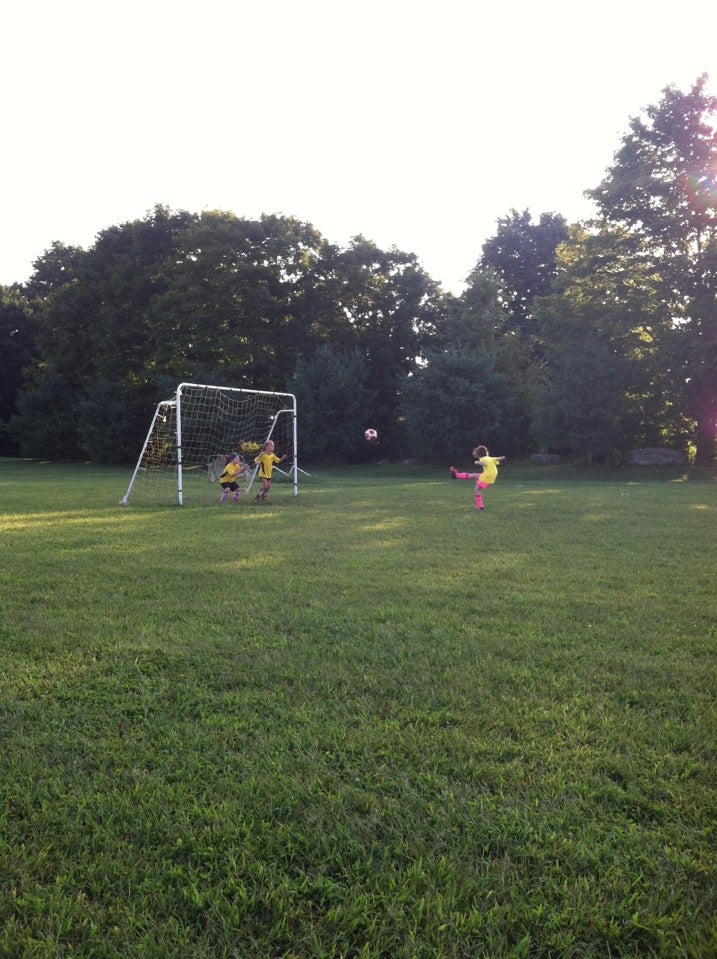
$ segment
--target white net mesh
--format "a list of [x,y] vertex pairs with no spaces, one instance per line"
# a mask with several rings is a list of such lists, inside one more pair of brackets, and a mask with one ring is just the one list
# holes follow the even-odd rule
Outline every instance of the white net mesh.
[[293,395],[181,383],[175,399],[159,403],[135,471],[122,504],[142,505],[215,503],[221,492],[218,481],[230,453],[238,453],[247,470],[237,480],[243,492],[250,490],[254,480],[254,459],[267,439],[273,440],[277,455],[288,454],[286,462],[274,468],[273,481],[290,485],[296,493],[295,402]]

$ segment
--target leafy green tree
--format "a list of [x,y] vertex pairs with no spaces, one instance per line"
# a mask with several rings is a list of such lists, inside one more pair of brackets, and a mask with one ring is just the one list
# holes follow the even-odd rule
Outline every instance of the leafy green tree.
[[23,370],[30,362],[34,354],[34,345],[36,330],[36,324],[28,302],[17,287],[0,287],[0,455],[15,455],[19,450],[19,444],[11,439],[8,430],[10,420],[16,409],[17,398],[23,385]]
[[197,378],[197,369],[206,370],[212,381],[250,388],[279,389],[293,372],[298,355],[313,348],[313,319],[303,307],[304,277],[320,257],[325,242],[314,228],[292,218],[263,215],[258,222],[217,211],[203,214],[187,227],[165,269],[165,288],[152,304],[153,354],[158,365],[178,381]]
[[502,447],[510,450],[511,455],[523,454],[530,446],[530,437],[528,432],[530,388],[532,373],[529,350],[524,340],[516,333],[502,299],[503,281],[496,271],[477,266],[468,277],[467,287],[460,297],[446,300],[446,317],[432,341],[434,349],[443,348],[452,353],[464,353],[469,356],[489,354],[491,367],[500,375],[502,404],[510,404],[510,415],[505,418],[510,425],[510,435],[503,435],[499,441]]
[[624,395],[627,361],[615,352],[610,342],[595,329],[588,328],[581,336],[571,338],[566,341],[562,350],[551,356],[549,383],[542,408],[536,410],[536,421],[545,442],[559,448],[565,447],[585,455],[587,462],[591,463],[596,453],[608,456],[623,446],[625,440]]
[[669,320],[660,293],[659,279],[648,262],[634,256],[635,240],[624,229],[575,226],[558,252],[559,269],[553,295],[536,299],[535,308],[539,334],[543,390],[538,388],[532,411],[533,434],[540,447],[578,450],[590,458],[596,453],[609,454],[635,444],[650,445],[679,436],[683,423],[675,407],[663,402],[666,373],[662,368],[658,344],[660,332]]
[[[82,450],[92,461],[111,463],[131,462],[136,458],[141,447],[137,441],[137,427],[140,422],[145,432],[149,422],[144,415],[146,405],[141,394],[133,393],[125,386],[98,376],[74,402],[77,413],[77,431]],[[170,395],[177,384],[173,384],[172,390],[167,390],[166,395]]]
[[43,299],[54,291],[71,282],[76,277],[76,270],[84,255],[84,249],[77,247],[69,247],[56,240],[33,264],[33,273],[23,289],[27,297],[31,299]]
[[32,368],[29,373],[29,381],[26,389],[18,394],[15,413],[11,417],[9,423],[9,433],[18,444],[22,455],[51,460],[72,460],[81,458],[84,454],[78,434],[74,414],[77,402],[77,393],[73,385],[56,371]]
[[106,401],[122,396],[135,417],[129,427],[140,443],[157,396],[154,381],[156,374],[150,336],[150,308],[153,300],[163,288],[163,269],[174,248],[178,231],[185,228],[189,214],[172,214],[159,206],[145,220],[103,230],[91,250],[67,249],[57,244],[35,263],[35,271],[26,288],[34,295],[32,303],[37,322],[36,361],[27,371],[26,385],[11,426],[26,455],[45,455],[58,438],[61,454],[70,457],[90,455],[85,440],[92,428],[84,419],[97,404],[84,401],[96,394],[97,382],[105,384]]
[[425,457],[434,462],[451,460],[457,465],[464,461],[476,444],[480,443],[512,453],[516,450],[514,438],[522,432],[522,407],[505,376],[498,368],[496,354],[484,351],[447,349],[428,353],[425,365],[406,378],[403,386],[401,408],[409,450],[411,454]]
[[373,421],[376,393],[369,385],[369,369],[367,360],[356,348],[344,353],[324,343],[310,357],[299,357],[294,375],[288,385],[288,390],[296,395],[299,414],[299,446],[301,458],[314,462],[359,462],[366,458],[368,448],[363,438],[364,431]]
[[446,297],[444,317],[427,345],[432,349],[451,349],[461,351],[497,351],[504,342],[509,319],[501,300],[502,286],[500,278],[494,270],[475,267],[467,279],[466,288],[459,297]]
[[528,210],[521,212],[512,209],[507,217],[499,219],[496,235],[484,242],[478,267],[481,271],[494,270],[501,279],[501,297],[510,331],[524,338],[535,332],[533,309],[534,299],[550,294],[556,273],[556,251],[559,245],[567,239],[568,229],[564,217],[554,213],[541,213],[538,223],[534,223]]
[[668,319],[657,332],[663,367],[672,371],[671,401],[694,420],[698,465],[714,464],[717,421],[714,386],[717,381],[717,137],[714,126],[717,98],[706,94],[704,75],[686,93],[667,86],[659,104],[648,107],[643,116],[634,118],[613,163],[600,185],[588,194],[596,203],[603,221],[622,229],[633,244],[632,256],[648,267],[656,279]]
[[[152,409],[179,381],[188,380],[263,389],[282,389],[302,356],[310,358],[321,344],[347,355],[356,349],[365,360],[373,405],[371,419],[388,438],[397,434],[396,411],[400,378],[412,367],[442,302],[439,289],[421,269],[414,256],[394,250],[387,253],[358,237],[346,251],[328,244],[312,226],[279,215],[247,220],[218,211],[195,215],[157,207],[146,219],[105,229],[87,252],[55,244],[37,262],[28,288],[37,322],[37,357],[12,425],[29,455],[49,448],[41,429],[23,421],[54,402],[48,423],[63,419],[62,450],[111,461],[124,456],[129,446],[141,444]],[[121,419],[124,427],[105,432],[103,424]]]
[[444,298],[439,286],[420,267],[415,256],[395,249],[384,251],[363,237],[355,237],[347,248],[335,257],[333,275],[333,307],[345,321],[335,334],[331,344],[340,349],[357,348],[367,360],[369,371],[368,385],[376,392],[372,420],[389,446],[400,448],[401,434],[398,413],[401,386],[405,376],[416,367],[417,360],[443,318]]

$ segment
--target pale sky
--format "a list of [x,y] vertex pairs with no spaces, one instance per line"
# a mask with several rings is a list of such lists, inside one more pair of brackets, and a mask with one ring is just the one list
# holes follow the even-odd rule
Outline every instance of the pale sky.
[[582,192],[598,185],[633,117],[659,100],[669,83],[687,91],[701,73],[709,74],[708,91],[717,93],[717,3],[711,0],[658,3],[653,0],[607,0],[586,5],[570,0],[199,0],[128,0],[122,4],[91,0],[21,0],[1,13],[2,164],[0,176],[0,285],[27,280],[35,260],[55,241],[88,248],[107,227],[146,217],[156,204],[197,212],[218,209],[253,218],[265,213],[294,216],[313,225],[328,241],[344,246],[358,233],[380,246],[415,253],[427,274],[458,294],[497,224],[511,209],[561,213],[572,223],[594,212]]

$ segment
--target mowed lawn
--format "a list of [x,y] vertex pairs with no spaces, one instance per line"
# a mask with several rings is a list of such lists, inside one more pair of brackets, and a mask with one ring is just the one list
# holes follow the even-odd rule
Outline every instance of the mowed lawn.
[[0,468],[0,957],[174,958],[453,959],[644,957],[708,959],[717,955],[717,775],[716,771],[717,483],[711,473],[578,471],[505,465],[480,514],[472,506],[472,483],[449,481],[446,470],[397,466],[309,471],[295,499],[287,482],[276,481],[269,503],[119,508],[132,470],[3,460]]

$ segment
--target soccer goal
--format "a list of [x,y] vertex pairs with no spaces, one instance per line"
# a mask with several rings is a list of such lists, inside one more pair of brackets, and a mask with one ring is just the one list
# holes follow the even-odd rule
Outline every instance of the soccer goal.
[[285,479],[293,485],[293,495],[298,495],[298,472],[297,451],[297,417],[296,400],[293,394],[251,390],[189,383],[180,383],[172,399],[160,402],[157,406],[127,491],[120,502],[126,506],[131,498],[133,505],[171,503],[175,497],[179,505],[217,501],[219,494],[218,480],[224,466],[226,454],[237,452],[248,467],[240,479],[246,493],[251,490],[256,474],[254,459],[267,439],[273,440],[277,455],[288,454],[285,462],[275,467],[273,479]]

